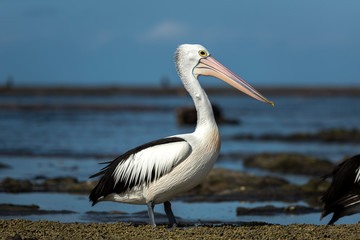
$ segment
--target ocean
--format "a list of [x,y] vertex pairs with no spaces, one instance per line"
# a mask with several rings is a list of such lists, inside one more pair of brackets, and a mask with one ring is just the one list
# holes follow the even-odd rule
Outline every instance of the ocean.
[[[88,180],[89,176],[99,171],[103,167],[97,163],[108,161],[132,148],[149,141],[164,137],[194,131],[194,126],[181,126],[177,123],[176,108],[193,105],[189,95],[151,94],[76,94],[26,95],[9,94],[0,96],[0,162],[11,167],[0,169],[0,181],[5,178],[25,179],[50,178],[68,176],[76,177],[80,181]],[[238,121],[240,124],[224,124],[219,126],[222,139],[221,155],[215,166],[235,170],[243,171],[263,176],[267,175],[282,176],[292,183],[301,184],[308,182],[309,176],[275,173],[243,166],[241,159],[236,160],[226,157],[232,154],[250,155],[262,153],[277,153],[281,152],[305,154],[338,163],[345,157],[360,153],[359,144],[348,142],[323,142],[319,141],[293,142],[277,140],[269,141],[257,137],[265,135],[286,135],[298,133],[315,133],[326,129],[339,128],[349,129],[358,128],[360,116],[360,97],[343,95],[333,96],[272,95],[266,97],[275,103],[275,107],[240,94],[210,94],[209,99],[220,108],[225,118]],[[102,203],[92,207],[88,200],[87,196],[64,193],[2,193],[0,195],[0,203],[27,204],[38,204],[41,209],[54,210],[69,210],[77,212],[72,214],[56,214],[21,216],[16,217],[34,220],[44,219],[67,222],[122,221],[122,218],[90,218],[86,212],[91,211],[126,211],[125,221],[131,221],[138,218],[135,213],[145,211],[147,207],[113,203]],[[244,202],[240,199],[233,202],[199,203],[173,202],[174,214],[195,221],[215,221],[228,223],[243,221],[260,221],[283,224],[302,223],[325,224],[328,220],[319,221],[320,213],[298,215],[254,216],[236,216],[236,206],[251,207],[268,205],[287,206],[295,203],[277,202]],[[359,214],[339,219],[338,223],[354,223],[358,221]],[[254,139],[236,139],[240,135],[252,135]],[[158,207],[154,211],[163,212],[162,207]],[[307,205],[304,201],[295,204]],[[15,218],[10,215],[2,218]],[[141,215],[146,223],[146,216]]]

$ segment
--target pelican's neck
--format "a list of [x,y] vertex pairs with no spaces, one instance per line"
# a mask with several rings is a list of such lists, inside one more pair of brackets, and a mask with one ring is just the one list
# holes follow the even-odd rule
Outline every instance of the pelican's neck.
[[180,75],[185,88],[188,92],[192,98],[197,112],[197,120],[196,131],[204,128],[213,129],[217,129],[217,126],[214,117],[212,106],[205,92],[200,85],[198,81],[191,72],[187,74],[182,74]]

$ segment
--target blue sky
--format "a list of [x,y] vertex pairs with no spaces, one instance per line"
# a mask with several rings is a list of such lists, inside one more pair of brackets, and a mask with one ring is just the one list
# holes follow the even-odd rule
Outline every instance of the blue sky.
[[[199,43],[204,45],[216,59],[254,86],[331,85],[360,85],[360,1],[353,0],[341,1],[328,0],[276,1],[261,0],[217,1],[95,1],[88,0],[68,1],[18,1],[2,0],[0,4],[0,82],[1,86],[9,76],[13,76],[16,85],[45,85],[50,86],[95,85],[109,86],[118,85],[158,85],[162,76],[167,76],[173,85],[180,84],[174,65],[173,55],[177,46],[182,43]],[[202,84],[216,84],[217,80],[202,78]]]

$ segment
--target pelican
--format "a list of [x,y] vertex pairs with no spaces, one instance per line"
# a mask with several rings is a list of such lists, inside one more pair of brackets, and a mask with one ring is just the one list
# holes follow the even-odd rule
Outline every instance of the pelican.
[[320,220],[324,217],[333,212],[334,213],[328,225],[334,224],[339,218],[357,213],[360,213],[360,155],[357,155],[343,161],[338,165],[334,169],[329,175],[325,176],[325,178],[332,176],[333,178],[331,184],[321,199],[324,204],[322,214]]
[[93,205],[101,201],[112,201],[133,204],[140,204],[147,205],[149,220],[152,227],[156,226],[153,209],[155,204],[164,203],[164,209],[171,227],[177,224],[171,208],[170,199],[174,196],[189,190],[199,184],[205,178],[212,168],[219,155],[221,143],[219,131],[213,115],[211,104],[205,92],[200,85],[198,79],[199,75],[213,76],[227,83],[257,100],[270,104],[274,107],[274,103],[268,100],[252,87],[213,58],[205,47],[195,44],[183,44],[178,47],[175,53],[175,62],[177,70],[185,88],[193,99],[197,112],[197,123],[194,133],[175,135],[156,140],[137,147],[121,155],[111,162],[98,173],[91,176],[90,178],[101,176],[100,180],[90,194],[89,198]]

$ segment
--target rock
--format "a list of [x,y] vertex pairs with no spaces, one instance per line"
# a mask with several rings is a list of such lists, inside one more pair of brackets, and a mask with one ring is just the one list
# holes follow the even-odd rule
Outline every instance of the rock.
[[336,128],[332,128],[334,129],[328,129],[320,131],[314,134],[306,133],[294,134],[288,137],[289,140],[296,141],[311,141],[318,140],[326,142],[360,142],[360,131],[354,128],[352,129]]
[[2,163],[0,163],[0,169],[12,168],[10,166]]
[[237,201],[241,200],[248,201],[261,201],[280,200],[293,199],[294,193],[296,191],[296,186],[291,184],[285,180],[280,178],[267,176],[268,177],[262,177],[237,171],[235,171],[219,168],[213,169],[202,183],[193,189],[178,197],[184,201]]
[[310,192],[325,192],[328,188],[330,186],[330,182],[328,181],[323,180],[318,178],[311,178],[307,183],[301,186],[301,188],[303,191]]
[[254,167],[264,169],[271,171],[287,173],[296,174],[300,174],[318,176],[322,176],[326,174],[332,170],[335,165],[327,160],[318,159],[314,157],[299,154],[279,153],[274,154],[266,153],[256,155],[247,157],[244,160],[244,166],[249,167]]
[[[189,106],[191,107],[183,107],[179,108],[176,110],[177,120],[178,125],[182,126],[183,125],[195,125],[197,121],[197,114],[196,110],[194,106]],[[238,120],[232,119],[228,119],[224,118],[221,110],[218,106],[213,104],[212,106],[215,119],[218,125],[219,124],[239,124]]]
[[252,134],[248,134],[244,133],[235,135],[229,137],[229,139],[236,140],[247,140],[276,141],[280,141],[303,142],[326,142],[349,143],[360,143],[360,130],[355,128],[351,129],[337,128],[333,128],[331,129],[327,129],[314,133],[302,132],[304,133],[296,133],[287,135],[277,134],[267,134],[256,136]]
[[319,179],[313,179],[303,186],[299,185],[291,184],[287,181],[281,178],[268,176],[262,177],[242,172],[219,168],[214,168],[202,183],[191,190],[175,198],[188,202],[195,202],[204,201],[208,202],[227,201],[248,201],[252,202],[271,201],[281,201],[290,202],[305,201],[312,206],[321,206],[320,198],[330,183]]
[[249,215],[253,215],[270,216],[280,214],[293,214],[291,215],[300,214],[304,214],[317,212],[321,212],[321,208],[316,208],[297,205],[293,206],[281,207],[275,207],[271,205],[267,205],[265,206],[250,208],[238,207],[236,210],[236,215],[238,216]]
[[39,206],[37,205],[25,205],[5,204],[0,204],[0,216],[21,216],[32,215],[37,214],[35,215],[54,214],[69,214],[74,213],[76,212],[65,210],[41,210]]
[[59,192],[82,193],[90,193],[93,187],[95,187],[95,182],[86,181],[82,182],[78,182],[77,178],[69,177],[60,177],[58,178],[53,178],[45,179],[42,181],[35,179],[35,182],[31,182],[30,180],[20,180],[9,178],[5,178],[0,184],[0,192],[10,192],[14,193],[23,192]]
[[5,178],[0,184],[0,191],[3,192],[19,193],[20,192],[31,192],[33,191],[33,187],[31,181],[29,180],[18,180],[10,178]]
[[34,204],[30,205],[24,205],[6,204],[0,204],[0,212],[8,211],[9,212],[22,211],[24,212],[29,211],[31,212],[39,210],[39,206]]
[[[176,197],[175,199],[190,202],[240,201],[298,201],[303,200],[316,206],[320,204],[318,200],[324,192],[327,186],[318,178],[318,182],[314,181],[302,186],[291,184],[287,181],[281,178],[268,176],[263,177],[242,172],[219,168],[214,168],[201,184],[189,191]],[[73,178],[69,177],[67,178],[59,178],[47,179],[42,182],[26,180],[4,179],[0,184],[0,191],[13,192],[27,192],[31,191],[38,192],[66,192],[84,194],[89,194],[98,181],[90,182],[86,181],[80,182]]]

